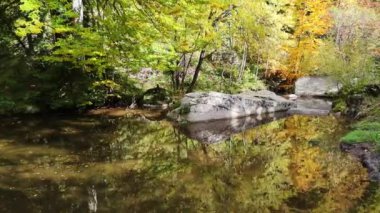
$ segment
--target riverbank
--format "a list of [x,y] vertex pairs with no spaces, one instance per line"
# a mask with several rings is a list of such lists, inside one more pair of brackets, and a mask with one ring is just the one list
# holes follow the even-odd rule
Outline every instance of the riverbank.
[[351,111],[356,111],[356,114],[354,115],[355,121],[351,126],[351,131],[341,138],[341,149],[344,151],[349,153],[353,156],[360,160],[361,162],[368,170],[370,179],[377,182],[380,181],[380,112],[380,97],[375,97],[365,96],[360,105],[356,106],[358,109],[351,109]]
[[123,107],[116,107],[114,108],[101,108],[89,110],[89,111],[84,114],[87,115],[101,115],[113,117],[124,117],[122,116],[128,117],[141,116],[151,120],[159,120],[165,118],[167,113],[167,110],[161,109],[143,108],[131,109]]

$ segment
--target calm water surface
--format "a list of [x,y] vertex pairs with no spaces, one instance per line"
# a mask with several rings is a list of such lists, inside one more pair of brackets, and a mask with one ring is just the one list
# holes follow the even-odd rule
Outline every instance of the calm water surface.
[[223,121],[177,128],[167,121],[151,121],[142,116],[130,116],[115,118],[100,116],[66,116],[52,116],[8,118],[0,118],[0,212],[346,212],[356,210],[368,194],[369,183],[366,171],[357,161],[339,150],[339,137],[345,132],[345,123],[332,116],[318,117],[294,116],[272,121],[263,119],[248,121]]

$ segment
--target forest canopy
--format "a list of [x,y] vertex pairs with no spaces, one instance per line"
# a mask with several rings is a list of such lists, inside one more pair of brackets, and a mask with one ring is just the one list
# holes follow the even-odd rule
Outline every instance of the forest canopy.
[[[83,108],[101,106],[118,102],[129,104],[135,96],[156,85],[168,89],[173,95],[198,90],[211,90],[231,93],[249,89],[261,89],[265,87],[264,81],[269,79],[266,86],[288,89],[295,79],[303,75],[330,75],[337,78],[351,90],[359,90],[368,82],[379,83],[379,28],[379,2],[367,0],[221,0],[6,0],[0,2],[0,112],[11,111],[27,111]],[[280,82],[271,82],[277,78]]]

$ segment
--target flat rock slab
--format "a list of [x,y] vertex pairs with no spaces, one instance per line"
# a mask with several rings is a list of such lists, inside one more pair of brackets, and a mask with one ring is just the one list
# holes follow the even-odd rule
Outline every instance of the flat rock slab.
[[215,92],[198,92],[186,94],[184,98],[181,101],[181,106],[168,114],[169,118],[179,121],[196,122],[235,118],[253,115],[260,115],[282,111],[286,111],[295,106],[295,103],[275,94],[275,93],[265,90],[255,92],[251,91],[233,95]]
[[298,79],[295,84],[295,94],[298,96],[313,96],[324,97],[333,95],[338,93],[340,90],[342,86],[338,82],[333,79],[329,77],[318,77],[306,76],[308,77],[303,77]]

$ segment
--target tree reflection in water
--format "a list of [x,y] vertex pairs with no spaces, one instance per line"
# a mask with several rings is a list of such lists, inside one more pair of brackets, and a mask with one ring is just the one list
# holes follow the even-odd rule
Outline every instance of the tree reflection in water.
[[360,164],[339,151],[337,138],[341,135],[343,125],[334,117],[318,117],[292,116],[253,128],[242,128],[242,132],[234,131],[218,143],[208,144],[191,139],[166,121],[150,121],[136,117],[115,119],[95,117],[50,118],[44,121],[39,118],[11,121],[7,120],[9,125],[0,125],[0,187],[0,212],[19,211],[88,211],[147,212],[151,211],[162,212],[196,212],[200,211],[227,212],[313,211],[318,212],[347,212],[363,194],[367,186],[367,174]]

